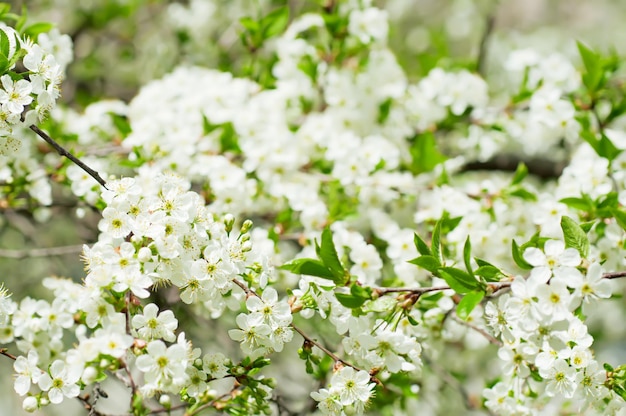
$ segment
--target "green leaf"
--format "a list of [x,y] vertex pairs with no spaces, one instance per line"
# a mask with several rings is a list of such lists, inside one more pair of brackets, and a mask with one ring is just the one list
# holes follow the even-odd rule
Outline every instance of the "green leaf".
[[411,260],[409,262],[432,273],[436,273],[437,269],[441,268],[441,264],[435,257],[428,255],[424,255]]
[[321,262],[319,260],[307,258],[301,258],[280,266],[279,269],[288,270],[296,274],[301,274],[319,277],[335,281],[335,277],[331,270],[330,270]]
[[464,294],[476,289],[480,289],[480,284],[473,276],[462,270],[451,267],[442,267],[437,270],[438,273],[455,292],[460,294]]
[[492,265],[483,265],[474,271],[474,275],[482,277],[487,281],[492,282],[497,282],[501,280],[505,275],[500,269]]
[[48,22],[39,22],[34,24],[33,24],[24,29],[23,34],[27,36],[33,40],[33,41],[37,40],[39,34],[48,32],[56,26],[52,23]]
[[333,276],[337,279],[343,280],[345,274],[345,270],[339,259],[332,237],[332,234],[328,226],[323,229],[321,240],[321,244],[319,252],[320,258],[325,266],[332,272]]
[[586,70],[583,76],[583,83],[592,94],[600,85],[603,75],[601,60],[600,56],[582,43],[577,40],[577,44],[579,52]]
[[596,225],[597,221],[590,221],[582,223],[581,222],[580,226],[583,230],[586,234],[587,233]]
[[260,25],[262,29],[263,40],[270,38],[279,34],[283,32],[287,26],[289,22],[289,6],[285,6],[271,12],[271,13],[261,19]]
[[[7,57],[1,54],[0,55],[0,73],[5,73],[9,68],[11,64],[7,58]],[[1,30],[0,33],[2,33]]]
[[611,213],[620,227],[625,230],[626,230],[626,212],[623,211],[619,209],[613,209]]
[[529,191],[522,187],[516,187],[518,188],[508,191],[507,193],[509,196],[513,196],[518,197],[526,201],[537,201],[537,196],[533,193]]
[[5,15],[10,12],[11,7],[10,4],[6,3],[0,3],[0,18],[1,18]]
[[433,256],[441,264],[443,261],[441,243],[441,232],[442,220],[438,220],[433,231],[431,242],[431,248]]
[[586,212],[590,212],[594,209],[594,205],[592,200],[587,195],[583,195],[583,198],[569,197],[558,201],[566,205],[571,208]]
[[578,223],[571,218],[564,215],[561,219],[561,227],[563,231],[565,243],[566,247],[571,247],[577,249],[583,258],[587,257],[590,244],[587,235],[578,224]]
[[254,33],[260,30],[260,25],[258,24],[260,23],[255,20],[248,17],[244,17],[239,20],[239,21],[242,26],[249,31],[249,32]]
[[420,236],[416,233],[414,235],[414,243],[417,250],[421,255],[432,255],[432,253],[429,247],[428,246]]
[[411,171],[416,174],[432,171],[437,165],[448,159],[437,149],[434,133],[430,132],[425,132],[415,137],[415,141],[411,147],[410,151],[412,158]]
[[510,186],[514,186],[517,185],[522,182],[522,180],[526,177],[528,173],[528,169],[526,165],[522,162],[521,161],[518,165],[514,175],[511,181]]
[[358,284],[353,284],[350,289],[350,291],[353,296],[361,298],[366,300],[370,300],[372,297],[372,289],[369,287],[364,287]]
[[4,56],[6,60],[10,53],[10,43],[9,38],[7,34],[4,30],[0,29],[0,54]]
[[593,148],[598,155],[611,161],[615,159],[623,150],[617,148],[608,137],[604,134],[602,134],[600,139],[597,139],[595,134],[588,130],[583,130],[580,134],[583,139]]
[[485,295],[485,292],[481,291],[471,291],[464,296],[459,303],[456,310],[458,317],[466,321],[475,307],[481,302]]
[[124,137],[128,136],[128,135],[132,130],[130,123],[127,117],[117,114],[113,113],[109,113],[115,126],[118,130]]
[[380,102],[379,109],[379,113],[377,121],[379,124],[383,124],[388,118],[393,100],[390,96],[389,98],[388,98],[381,103]]
[[520,269],[529,270],[533,268],[533,266],[528,263],[523,257],[523,253],[519,246],[517,244],[515,240],[513,238],[512,243],[512,256],[514,261]]
[[336,292],[335,295],[338,301],[344,306],[351,309],[359,308],[364,304],[367,299],[365,299],[351,295],[351,294],[340,293]]
[[238,154],[242,153],[238,143],[238,137],[234,128],[231,122],[229,122],[221,125],[223,129],[222,133],[219,138],[221,151],[222,153],[229,152],[229,151]]
[[471,247],[470,236],[468,235],[465,242],[464,246],[463,255],[465,265],[467,270],[469,274],[473,274],[471,264]]
[[313,57],[307,54],[303,56],[300,60],[297,65],[298,69],[304,73],[315,83],[317,80],[318,67],[318,63],[313,59]]

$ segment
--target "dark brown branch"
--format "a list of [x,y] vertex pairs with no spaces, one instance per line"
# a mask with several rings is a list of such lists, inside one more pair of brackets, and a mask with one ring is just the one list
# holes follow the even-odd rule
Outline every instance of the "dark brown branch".
[[475,161],[470,162],[464,165],[461,170],[462,172],[473,171],[496,171],[515,172],[520,162],[525,162],[529,173],[544,180],[549,179],[555,179],[561,176],[562,172],[566,165],[565,161],[561,162],[556,162],[545,159],[537,158],[525,160],[515,155],[501,154],[485,162]]
[[105,182],[96,171],[91,168],[81,161],[60,145],[47,134],[38,127],[32,124],[29,128],[33,131],[49,144],[57,151],[59,155],[64,156],[70,160],[93,178],[101,185],[106,189],[108,189]]

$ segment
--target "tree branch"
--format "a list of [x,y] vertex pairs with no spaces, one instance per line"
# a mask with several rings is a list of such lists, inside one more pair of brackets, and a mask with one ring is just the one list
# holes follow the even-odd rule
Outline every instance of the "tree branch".
[[64,255],[69,254],[81,253],[83,249],[83,245],[71,245],[69,246],[64,246],[45,248],[23,249],[25,250],[13,249],[0,249],[0,257],[6,258],[19,259],[41,257],[47,257]]
[[91,168],[77,158],[64,148],[38,127],[32,124],[29,128],[33,131],[49,144],[57,151],[59,155],[64,156],[70,160],[93,178],[101,185],[106,189],[108,189],[105,182],[96,171]]

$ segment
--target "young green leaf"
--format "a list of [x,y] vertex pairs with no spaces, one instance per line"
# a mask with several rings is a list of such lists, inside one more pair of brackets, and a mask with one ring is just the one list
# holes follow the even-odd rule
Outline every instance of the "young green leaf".
[[480,283],[473,276],[462,270],[451,267],[442,267],[437,270],[438,273],[454,291],[460,294],[464,294],[480,288]]
[[434,134],[430,132],[425,132],[415,137],[415,140],[410,150],[412,158],[411,171],[416,174],[432,171],[437,165],[443,162],[447,159],[437,148]]
[[277,35],[283,32],[287,26],[289,22],[289,6],[285,6],[271,12],[271,13],[266,16],[262,18],[260,24],[262,28],[263,40],[267,39]]
[[279,269],[288,270],[296,274],[301,274],[319,277],[335,281],[335,275],[321,262],[319,260],[307,258],[300,258],[279,267]]
[[511,181],[510,186],[514,186],[517,185],[522,182],[522,180],[526,177],[528,173],[528,169],[526,165],[522,162],[521,161],[518,165],[514,175]]
[[571,218],[564,215],[561,219],[561,227],[563,231],[566,248],[572,247],[579,251],[581,257],[585,258],[588,254],[590,244],[587,235],[578,224],[578,223]]
[[351,309],[359,308],[364,304],[367,299],[355,296],[351,294],[340,293],[336,292],[335,296],[340,303],[344,306]]
[[529,270],[533,268],[533,266],[528,263],[523,257],[523,253],[519,246],[517,244],[515,240],[513,238],[512,243],[512,256],[514,261],[520,269]]
[[409,262],[432,273],[436,273],[437,269],[441,267],[441,263],[434,257],[429,255],[424,255],[411,260]]
[[27,36],[33,40],[33,41],[37,40],[39,34],[48,32],[56,26],[52,23],[46,22],[39,22],[29,26],[24,29],[23,34]]
[[469,274],[473,274],[473,273],[471,265],[471,244],[469,235],[468,235],[465,242],[464,246],[463,255],[465,265],[467,270]]
[[431,250],[421,237],[416,233],[414,235],[414,243],[416,248],[421,255],[427,255],[431,256],[432,254]]
[[333,274],[335,278],[343,278],[345,274],[345,270],[339,259],[332,237],[332,234],[328,226],[323,229],[321,240],[321,245],[319,249],[319,256],[323,263]]
[[618,209],[614,209],[611,213],[620,227],[624,230],[626,230],[626,213],[622,210]]
[[471,313],[477,305],[481,302],[485,295],[485,292],[480,290],[475,290],[466,294],[461,300],[457,306],[456,312],[459,317],[464,320],[468,319]]
[[431,247],[432,253],[439,263],[443,262],[442,252],[441,245],[441,232],[442,220],[438,220],[433,231],[431,242]]
[[591,212],[594,208],[594,204],[590,197],[584,198],[569,197],[567,198],[563,198],[558,201],[566,205],[571,208],[579,210],[585,212]]
[[474,275],[482,277],[489,282],[497,282],[501,280],[505,275],[501,270],[496,267],[492,265],[483,265],[474,271]]
[[586,70],[583,76],[583,83],[592,94],[599,86],[603,77],[601,61],[601,57],[581,42],[577,42],[579,52]]

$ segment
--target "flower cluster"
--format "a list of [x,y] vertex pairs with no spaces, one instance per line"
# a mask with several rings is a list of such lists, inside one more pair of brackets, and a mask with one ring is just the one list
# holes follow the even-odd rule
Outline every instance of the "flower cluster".
[[319,402],[319,409],[323,415],[337,415],[352,412],[358,414],[362,414],[367,404],[373,393],[374,384],[370,382],[370,377],[368,373],[362,370],[357,371],[350,367],[343,367],[334,373],[326,389],[311,393],[311,397]]
[[607,403],[611,403],[616,396],[605,387],[606,375],[590,350],[593,340],[581,318],[582,314],[592,302],[611,296],[611,283],[602,277],[602,266],[596,262],[582,266],[580,254],[573,248],[565,248],[563,242],[558,240],[548,240],[543,251],[528,247],[523,256],[533,267],[528,278],[517,277],[511,285],[511,294],[502,295],[497,302],[490,302],[485,308],[485,318],[496,335],[501,335],[504,344],[498,353],[504,375],[508,377],[484,392],[488,407],[498,413],[532,414],[532,408],[543,401],[543,396],[537,396],[539,385],[532,381],[531,373],[546,384],[542,393],[549,397],[558,396],[573,400],[575,411],[592,408],[602,413]]
[[[187,65],[146,84],[128,104],[116,100],[93,103],[83,112],[56,110],[49,125],[91,151],[81,160],[97,172],[122,173],[127,177],[95,183],[93,174],[79,166],[62,166],[53,154],[44,161],[72,194],[101,212],[96,243],[83,249],[86,273],[82,284],[50,277],[43,282],[55,297],[51,302],[27,297],[16,303],[0,288],[0,343],[16,347],[14,387],[28,412],[81,395],[81,391],[113,375],[129,388],[134,413],[151,412],[150,403],[158,400],[164,413],[172,409],[172,401],[192,415],[210,407],[235,414],[282,412],[284,388],[259,372],[271,362],[298,380],[287,344],[300,335],[304,340],[298,354],[305,371],[325,388],[293,398],[295,406],[315,406],[323,415],[363,414],[370,405],[386,413],[448,411],[459,400],[446,400],[457,390],[471,409],[486,407],[498,414],[531,414],[558,407],[572,412],[607,413],[625,406],[626,367],[602,366],[594,350],[593,325],[587,321],[617,291],[607,279],[625,268],[626,142],[619,119],[626,110],[615,63],[579,45],[585,68],[580,72],[562,54],[544,55],[525,49],[513,51],[500,67],[502,85],[489,83],[483,74],[453,65],[429,68],[418,80],[405,71],[388,45],[390,11],[378,9],[369,0],[349,0],[291,19],[285,7],[259,19],[242,19],[241,40],[254,62],[222,71]],[[0,75],[0,104],[6,116],[5,165],[0,165],[0,179],[10,185],[16,175],[29,175],[26,188],[43,204],[51,202],[45,171],[16,140],[17,126],[38,123],[56,100],[63,67],[70,59],[68,39],[55,32],[39,35],[37,44],[4,26],[0,32],[2,53],[29,69],[27,76]],[[223,12],[212,1],[168,6],[182,39],[206,18]],[[215,325],[204,353],[187,327],[196,317]],[[513,158],[515,173],[474,172],[509,154],[529,161],[529,167]],[[549,182],[525,177],[529,172],[559,178]],[[567,165],[562,172],[544,174],[556,161]],[[234,341],[240,348],[226,355],[217,350]],[[598,314],[597,322],[613,326],[610,314]],[[434,410],[425,398],[431,391],[439,400]],[[191,33],[189,42],[200,43],[205,32]],[[455,374],[464,374],[463,382],[454,383]],[[97,400],[80,396],[90,406]]]

